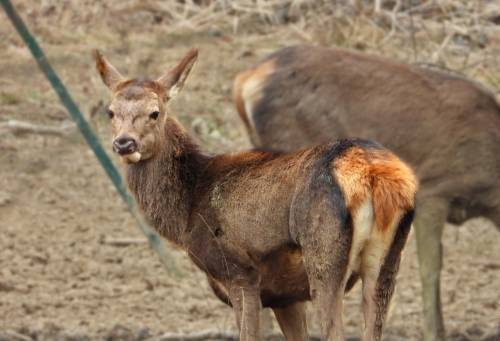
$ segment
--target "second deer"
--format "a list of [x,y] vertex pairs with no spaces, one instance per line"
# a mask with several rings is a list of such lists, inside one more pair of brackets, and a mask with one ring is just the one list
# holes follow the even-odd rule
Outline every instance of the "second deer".
[[491,93],[478,84],[461,77],[418,67],[379,57],[346,50],[309,46],[294,46],[277,51],[255,66],[239,74],[235,81],[235,100],[238,111],[247,128],[255,147],[277,150],[291,151],[334,138],[357,136],[378,140],[408,161],[414,167],[421,183],[415,225],[420,270],[423,286],[424,314],[424,340],[429,341],[444,340],[445,336],[441,310],[439,274],[442,254],[441,237],[445,221],[461,223],[470,218],[480,216],[489,217],[500,229],[500,107]]

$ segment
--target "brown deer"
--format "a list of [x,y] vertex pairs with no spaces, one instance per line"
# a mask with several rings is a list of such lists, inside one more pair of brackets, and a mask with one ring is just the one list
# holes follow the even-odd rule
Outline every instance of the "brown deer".
[[191,50],[176,66],[157,80],[139,79],[125,79],[100,53],[96,53],[97,68],[104,82],[112,92],[109,114],[113,132],[113,148],[125,162],[127,184],[147,218],[160,234],[186,251],[194,263],[205,272],[216,295],[234,308],[241,340],[260,340],[259,313],[262,306],[273,309],[282,330],[288,340],[308,340],[303,302],[312,298],[326,340],[343,340],[342,313],[343,295],[360,276],[363,283],[363,301],[365,324],[364,340],[380,340],[385,315],[393,291],[401,253],[412,222],[416,181],[411,169],[390,152],[374,142],[353,139],[324,144],[292,153],[281,153],[257,151],[211,156],[201,151],[198,145],[175,119],[167,113],[166,104],[182,87],[197,57],[197,50]]
[[274,150],[291,151],[334,138],[358,136],[379,141],[396,152],[414,167],[421,183],[415,225],[424,301],[424,340],[444,340],[445,336],[440,303],[440,275],[442,253],[441,238],[445,221],[459,224],[472,217],[485,216],[500,226],[500,108],[492,94],[477,84],[460,77],[417,67],[378,57],[345,50],[308,46],[296,46],[279,50],[254,67],[237,75],[234,88],[235,104],[255,146]]

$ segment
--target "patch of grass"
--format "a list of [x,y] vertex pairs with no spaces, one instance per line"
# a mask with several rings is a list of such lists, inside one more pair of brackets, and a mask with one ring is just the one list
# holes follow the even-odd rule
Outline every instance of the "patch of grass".
[[492,74],[488,73],[486,73],[482,76],[484,76],[486,83],[495,89],[499,89],[500,87],[500,74],[495,74],[497,73]]
[[28,96],[32,101],[37,102],[42,102],[43,98],[43,97],[42,93],[36,90],[32,90],[32,91],[28,93]]
[[0,92],[0,102],[1,104],[10,105],[15,105],[20,103],[20,98],[17,94],[13,93],[4,92]]

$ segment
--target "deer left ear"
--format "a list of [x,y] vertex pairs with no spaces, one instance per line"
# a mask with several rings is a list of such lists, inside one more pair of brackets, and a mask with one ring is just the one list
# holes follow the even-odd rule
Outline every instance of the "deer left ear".
[[106,59],[98,50],[94,50],[94,56],[96,63],[96,68],[100,75],[103,81],[109,89],[113,91],[120,82],[124,80],[124,78],[111,63],[109,63]]
[[193,66],[196,61],[198,54],[198,49],[191,49],[182,59],[177,66],[172,69],[156,81],[161,84],[167,89],[168,97],[171,98],[175,97],[178,93],[183,87],[186,79],[190,72]]

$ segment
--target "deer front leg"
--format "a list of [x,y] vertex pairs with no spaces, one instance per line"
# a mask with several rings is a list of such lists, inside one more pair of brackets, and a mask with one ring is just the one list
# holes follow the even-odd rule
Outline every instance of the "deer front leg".
[[424,319],[423,332],[425,341],[445,341],[445,332],[442,314],[440,292],[440,273],[442,265],[442,246],[441,242],[444,224],[448,213],[448,201],[438,198],[426,198],[418,201],[415,222],[415,229],[423,298],[423,309]]
[[261,340],[260,329],[259,323],[260,319],[261,302],[260,297],[260,291],[258,287],[233,285],[230,289],[230,299],[235,313],[236,319],[240,332],[240,341],[257,341]]
[[305,308],[305,304],[301,302],[298,302],[281,308],[274,308],[273,310],[280,327],[285,337],[286,341],[308,341],[307,326]]

